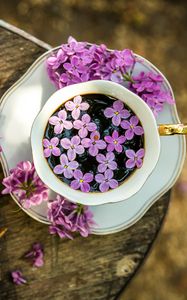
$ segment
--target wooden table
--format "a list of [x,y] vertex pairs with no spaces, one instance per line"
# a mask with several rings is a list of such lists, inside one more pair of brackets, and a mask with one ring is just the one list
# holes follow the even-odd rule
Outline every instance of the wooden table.
[[[77,237],[73,240],[60,240],[53,236],[49,235],[47,226],[39,223],[32,219],[19,209],[10,196],[1,196],[0,201],[0,227],[7,227],[8,231],[0,241],[0,300],[12,300],[17,299],[22,300],[39,299],[60,300],[67,299],[86,300],[117,299],[130,281],[148,254],[153,243],[160,229],[169,204],[170,196],[170,190],[153,205],[140,221],[128,229],[115,234],[104,236],[99,236],[93,235],[87,238]],[[41,54],[45,52],[48,46],[28,35],[13,28],[2,22],[0,25],[0,96],[16,81],[21,77],[28,68]],[[45,263],[44,267],[37,269],[31,267],[21,258],[35,241],[39,241],[43,244],[45,251]],[[21,269],[28,280],[29,285],[21,286],[15,286],[10,280],[9,272],[17,268]],[[1,168],[0,177],[0,182],[4,177]]]

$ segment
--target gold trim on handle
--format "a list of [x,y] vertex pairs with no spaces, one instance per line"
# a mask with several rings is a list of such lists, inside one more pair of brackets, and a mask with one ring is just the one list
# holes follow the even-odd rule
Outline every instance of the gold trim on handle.
[[178,134],[183,135],[187,135],[187,125],[181,124],[160,124],[158,127],[159,135],[162,136]]

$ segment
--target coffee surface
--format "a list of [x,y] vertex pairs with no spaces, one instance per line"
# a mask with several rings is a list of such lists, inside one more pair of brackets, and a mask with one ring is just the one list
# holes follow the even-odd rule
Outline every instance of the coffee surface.
[[[59,139],[58,147],[61,154],[57,156],[52,154],[46,157],[48,163],[51,170],[54,170],[55,166],[60,165],[60,155],[65,154],[67,156],[68,149],[65,149],[61,143],[62,139],[66,138],[71,141],[74,136],[79,136],[79,129],[76,129],[74,125],[76,120],[79,120],[86,114],[90,116],[90,122],[94,123],[97,127],[95,131],[89,131],[85,137],[80,139],[79,145],[85,144],[81,142],[85,139],[89,139],[91,134],[94,135],[94,132],[98,132],[100,134],[94,136],[93,141],[101,140],[105,142],[106,146],[104,149],[98,149],[98,153],[92,156],[89,152],[89,147],[84,147],[84,152],[76,155],[75,159],[70,159],[78,163],[78,169],[81,170],[83,174],[88,173],[93,174],[93,180],[89,184],[90,188],[89,192],[101,191],[100,186],[101,182],[97,182],[95,178],[96,174],[103,174],[104,176],[106,169],[103,173],[98,171],[98,166],[100,163],[97,158],[98,154],[102,154],[106,157],[107,153],[112,152],[114,155],[114,160],[117,164],[116,168],[112,167],[113,176],[112,178],[117,181],[118,185],[122,183],[134,172],[137,167],[136,163],[131,169],[126,166],[127,161],[132,158],[127,157],[126,152],[128,149],[132,150],[136,153],[140,149],[144,149],[144,134],[134,134],[132,139],[125,138],[125,141],[121,144],[122,148],[121,152],[116,151],[115,148],[111,151],[106,138],[107,136],[112,137],[113,132],[117,132],[119,137],[121,136],[125,137],[126,132],[128,128],[133,130],[133,126],[142,128],[140,121],[135,125],[131,124],[130,120],[135,114],[128,106],[123,103],[123,111],[125,110],[127,116],[129,112],[129,117],[121,117],[121,122],[125,120],[125,129],[119,124],[118,126],[114,125],[112,117],[106,117],[107,108],[112,108],[114,111],[114,116],[120,114],[120,110],[115,112],[114,103],[119,100],[103,94],[87,94],[82,96],[82,103],[88,103],[88,109],[84,110],[80,110],[80,116],[76,119],[72,116],[72,110],[68,110],[66,104],[67,102],[61,105],[52,115],[57,117],[60,111],[65,110],[67,113],[66,121],[70,121],[72,124],[72,128],[70,129],[63,128],[62,132],[58,133],[54,133],[54,124],[48,123],[43,137],[49,141],[55,137]],[[72,181],[75,180],[74,176],[68,178],[63,173],[59,174],[55,174],[60,180],[71,186]],[[135,162],[138,158],[133,158]],[[73,102],[73,99],[68,100]],[[114,146],[116,145],[114,140]]]

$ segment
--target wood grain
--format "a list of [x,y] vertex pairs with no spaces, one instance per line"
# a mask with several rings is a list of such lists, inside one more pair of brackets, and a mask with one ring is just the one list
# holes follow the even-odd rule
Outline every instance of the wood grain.
[[[47,226],[36,222],[20,210],[14,202],[9,196],[0,196],[0,227],[7,227],[8,231],[0,240],[0,300],[12,300],[16,299],[23,300],[38,299],[53,300],[105,300],[117,299],[120,293],[130,281],[150,250],[151,246],[155,239],[159,231],[168,207],[170,196],[170,192],[168,192],[158,201],[154,204],[140,221],[130,228],[118,233],[106,236],[91,236],[85,239],[78,236],[72,241],[68,240],[60,240],[57,238],[49,235]],[[0,26],[0,96],[17,80],[22,76],[27,69],[35,60],[39,56],[47,50],[15,33]],[[45,250],[45,266],[39,269],[35,269],[22,259],[23,255],[30,247],[36,241],[42,242]],[[16,269],[21,269],[28,281],[28,285],[18,287],[11,283],[9,272]],[[0,181],[2,181],[3,175],[1,168],[0,175]]]

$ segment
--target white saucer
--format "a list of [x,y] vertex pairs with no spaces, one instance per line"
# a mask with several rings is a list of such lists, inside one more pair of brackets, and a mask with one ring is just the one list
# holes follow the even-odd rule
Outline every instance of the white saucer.
[[[56,90],[49,80],[45,68],[45,62],[46,58],[52,50],[50,50],[37,59],[21,79],[16,82],[1,98],[0,111],[0,129],[1,145],[3,149],[0,158],[5,176],[7,176],[11,168],[15,167],[18,162],[22,160],[32,160],[30,140],[30,133],[32,124],[34,119],[50,95]],[[107,234],[116,232],[124,229],[132,225],[140,219],[154,202],[173,186],[181,171],[184,161],[186,151],[185,146],[185,140],[184,136],[173,136],[171,137],[161,137],[161,154],[156,167],[140,191],[132,197],[124,201],[117,203],[90,207],[94,214],[94,218],[98,226],[91,229],[94,234]],[[165,105],[164,111],[159,115],[157,123],[180,123],[177,113],[176,106]],[[42,205],[34,207],[28,210],[23,210],[33,218],[40,222],[48,224],[46,216],[47,210],[47,206],[45,202]],[[142,70],[155,70],[161,74],[151,63],[144,59],[144,63],[138,63],[135,72]],[[173,94],[172,90],[166,78],[165,79],[164,88]],[[52,190],[50,194],[53,199],[54,197]],[[13,197],[13,198],[19,206],[17,199]],[[137,56],[141,59],[143,57]]]

